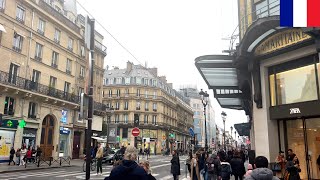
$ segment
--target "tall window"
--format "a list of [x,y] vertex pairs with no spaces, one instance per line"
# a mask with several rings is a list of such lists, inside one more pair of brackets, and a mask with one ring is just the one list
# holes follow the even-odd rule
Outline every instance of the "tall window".
[[80,51],[81,57],[85,57],[85,50],[84,46],[81,46],[81,47]]
[[140,89],[137,89],[136,96],[139,97],[140,97]]
[[73,51],[73,42],[74,40],[73,39],[69,37],[68,42],[68,47],[67,48],[71,51]]
[[9,115],[14,115],[14,111],[15,99],[11,97],[8,97],[8,95],[5,99],[4,114]]
[[84,94],[84,88],[80,87],[79,88],[78,93],[79,91],[79,95],[80,97],[83,92]]
[[157,80],[152,80],[153,84],[153,86],[157,86]]
[[145,93],[145,98],[148,98],[148,90],[146,90]]
[[18,51],[16,52],[21,52],[22,48],[23,41],[23,37],[17,33],[15,32],[14,31],[13,46],[13,50]]
[[128,138],[128,128],[123,128],[122,135],[122,139],[124,139]]
[[19,66],[15,64],[11,63],[10,65],[9,74],[8,82],[12,84],[16,84],[16,82],[18,75]]
[[23,6],[18,5],[16,11],[16,20],[22,23],[24,23],[25,19],[25,8],[21,7]]
[[43,49],[43,45],[42,45],[38,43],[36,43],[36,44],[35,59],[41,61],[42,59]]
[[55,29],[54,37],[54,41],[59,44],[60,43],[61,31],[57,29]]
[[36,83],[39,83],[41,72],[36,70],[33,70],[33,72],[32,81]]
[[144,115],[144,124],[148,124],[148,118],[149,116],[148,115]]
[[117,97],[120,97],[120,89],[117,89],[116,94],[117,92]]
[[116,110],[118,110],[120,109],[120,103],[118,102],[116,102],[116,108],[115,106]]
[[148,79],[144,79],[144,85],[149,85],[149,83]]
[[39,33],[43,35],[44,35],[45,29],[45,21],[44,20],[39,18],[38,27],[38,33]]
[[110,89],[109,88],[108,97],[112,97],[112,90]]
[[149,110],[148,106],[148,102],[145,102],[145,111],[148,111]]
[[153,93],[153,98],[156,99],[157,97],[157,92],[155,90]]
[[129,89],[125,89],[125,97],[128,97],[129,95]]
[[136,109],[136,110],[140,110],[140,105],[141,105],[139,100],[138,102],[137,100]]
[[5,0],[0,0],[0,11],[5,9]]
[[55,68],[58,68],[58,62],[59,54],[57,52],[53,51],[52,56],[52,62],[51,66]]
[[153,103],[153,111],[157,111],[157,104],[155,103]]
[[124,110],[128,110],[128,108],[129,102],[127,100],[125,103]]
[[50,76],[50,80],[49,84],[50,82],[49,87],[54,88],[56,87],[56,83],[57,79],[56,77]]
[[119,123],[119,118],[120,120],[119,114],[116,114],[115,117],[115,123]]
[[37,103],[31,102],[29,102],[29,103],[28,118],[32,118],[35,119],[36,117],[36,113]]
[[118,78],[116,78],[116,84],[122,84],[122,78],[120,77]]
[[141,77],[136,77],[136,84],[141,84]]
[[152,118],[152,124],[156,125],[157,123],[157,115],[153,115]]
[[124,119],[124,123],[128,123],[128,114],[125,114],[123,115]]
[[64,93],[66,96],[69,92],[70,88],[70,83],[69,82],[65,82],[64,89]]
[[67,59],[66,69],[66,73],[69,74],[71,74],[72,65],[72,61],[69,59]]
[[80,68],[80,77],[84,77],[85,75],[85,68],[86,67],[82,66]]

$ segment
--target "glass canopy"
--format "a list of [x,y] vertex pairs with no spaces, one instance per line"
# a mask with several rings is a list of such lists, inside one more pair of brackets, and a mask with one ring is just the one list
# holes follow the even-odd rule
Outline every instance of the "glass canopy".
[[242,91],[238,87],[238,83],[236,67],[234,67],[233,62],[233,57],[226,55],[207,55],[205,56],[201,56],[195,59],[195,64],[198,70],[207,84],[209,89],[213,89],[215,97],[223,108],[238,109],[242,109],[241,103]]
[[234,124],[234,126],[236,130],[240,136],[250,136],[250,132],[251,126],[249,122],[247,123]]

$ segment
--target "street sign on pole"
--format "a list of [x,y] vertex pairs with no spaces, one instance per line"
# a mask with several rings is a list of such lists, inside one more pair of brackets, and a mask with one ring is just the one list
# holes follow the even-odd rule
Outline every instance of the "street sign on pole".
[[140,132],[139,128],[136,127],[132,129],[132,135],[135,137],[139,136]]
[[194,132],[192,128],[189,128],[189,132],[192,137],[194,137]]

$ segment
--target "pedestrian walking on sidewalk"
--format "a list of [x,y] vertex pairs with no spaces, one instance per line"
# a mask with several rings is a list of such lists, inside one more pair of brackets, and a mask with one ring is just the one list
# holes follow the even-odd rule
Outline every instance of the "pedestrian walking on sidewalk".
[[36,155],[36,162],[40,161],[40,156],[41,158],[42,151],[39,145],[37,146]]
[[201,156],[198,151],[196,155],[195,154],[192,160],[191,161],[191,180],[200,180],[199,162],[199,157],[201,157]]
[[177,151],[178,150],[173,150],[172,154],[171,165],[171,173],[173,176],[174,180],[179,180],[179,175],[181,174],[180,171],[180,162],[179,157]]
[[230,180],[230,178],[232,171],[231,166],[227,161],[226,159],[222,159],[221,166],[221,179],[224,180]]
[[15,165],[16,164],[14,160],[15,151],[14,148],[15,147],[11,147],[10,153],[9,164],[7,165],[10,165],[12,161],[14,164]]
[[16,164],[19,165],[20,165],[21,161],[20,163],[21,150],[19,147],[16,152]]
[[245,178],[245,180],[278,180],[280,179],[274,176],[272,170],[268,169],[268,167],[269,163],[267,158],[263,156],[259,156],[255,158],[255,165],[254,165],[256,169],[254,169],[250,175]]
[[207,158],[206,162],[207,170],[208,173],[207,180],[216,180],[221,178],[221,163],[217,156],[217,153],[214,151],[211,155],[211,156]]
[[152,176],[151,172],[150,165],[149,161],[143,161],[138,164],[147,172],[148,176],[148,180],[155,180],[157,179],[153,176]]
[[186,163],[190,177],[191,177],[191,162],[193,158],[192,152],[190,151],[187,160],[186,158]]
[[235,180],[239,180],[238,179],[242,180],[245,173],[246,173],[243,160],[242,159],[240,156],[240,153],[237,151],[236,150],[233,158],[232,158],[230,162],[232,170],[232,174],[235,176]]
[[[102,175],[102,166],[103,152],[103,148],[102,148],[100,143],[98,143],[98,148],[96,153],[97,165],[97,175]],[[100,170],[100,174],[99,172]]]
[[19,166],[22,166],[20,165],[24,166],[25,164],[25,158],[27,151],[26,147],[24,146],[26,145],[23,145],[20,153],[20,162]]

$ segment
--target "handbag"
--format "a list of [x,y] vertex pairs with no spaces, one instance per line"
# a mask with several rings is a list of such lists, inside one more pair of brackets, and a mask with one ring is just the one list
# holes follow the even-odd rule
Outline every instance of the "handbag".
[[278,163],[274,163],[272,166],[272,171],[281,172],[282,169],[280,164]]

